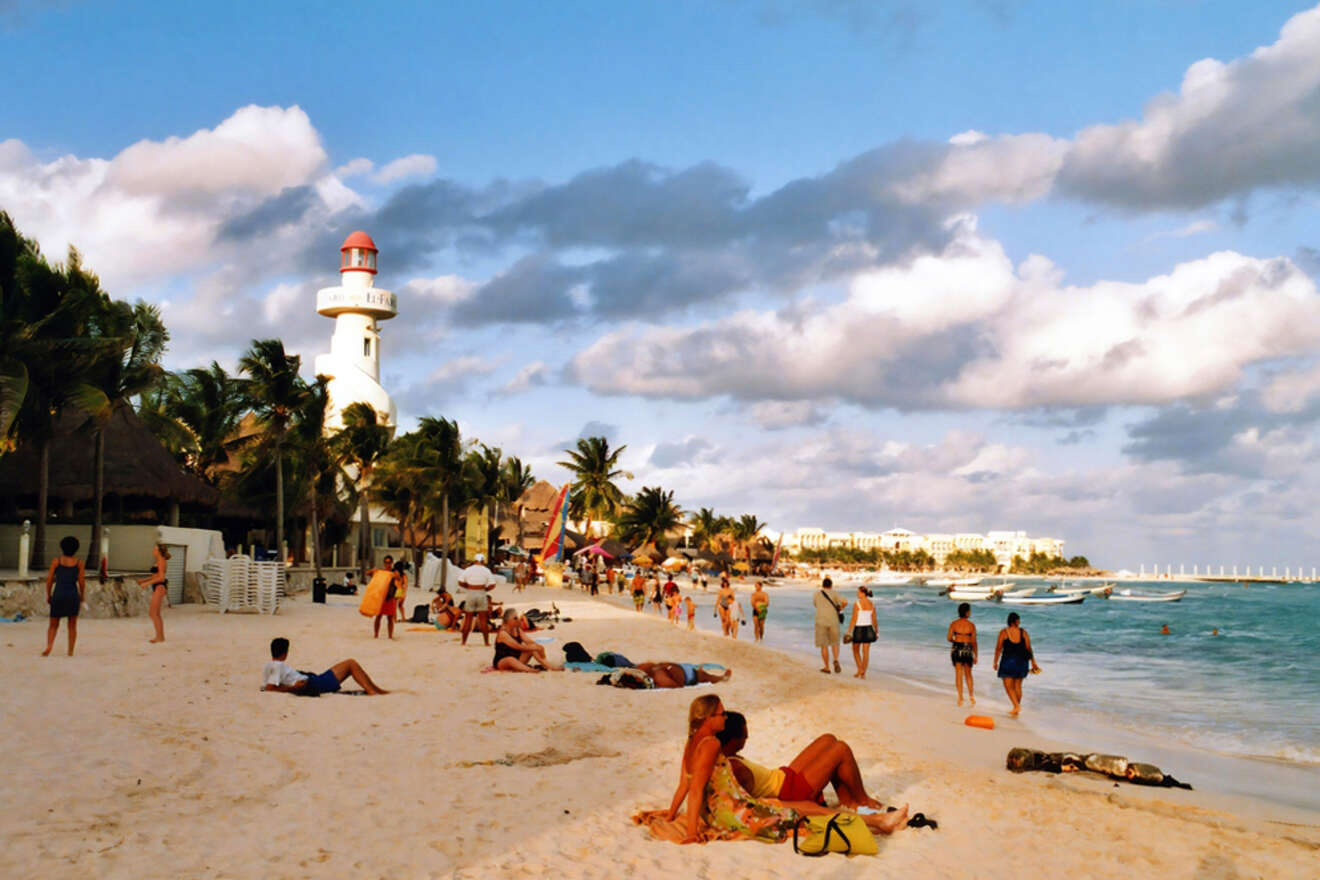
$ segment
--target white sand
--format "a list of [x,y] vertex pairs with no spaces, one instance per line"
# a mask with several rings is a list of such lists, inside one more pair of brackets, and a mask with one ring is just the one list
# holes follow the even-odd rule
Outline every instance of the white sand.
[[[167,643],[149,646],[150,623],[144,619],[84,620],[77,657],[64,657],[63,631],[51,658],[41,659],[46,621],[1,626],[0,669],[8,685],[4,710],[0,877],[799,877],[861,876],[924,877],[1315,877],[1320,871],[1320,818],[1193,792],[1139,789],[1090,778],[1011,774],[1001,768],[1011,745],[1043,745],[1004,718],[993,733],[962,726],[966,711],[943,699],[821,674],[806,660],[686,630],[564,591],[534,590],[517,601],[547,607],[552,600],[574,620],[553,630],[552,657],[571,639],[593,651],[616,649],[636,660],[716,661],[735,668],[734,680],[715,689],[729,706],[749,716],[751,758],[784,764],[817,733],[830,730],[852,744],[874,795],[938,818],[940,830],[905,830],[883,841],[877,858],[808,860],[783,845],[724,843],[685,847],[652,840],[628,819],[639,808],[663,808],[673,792],[689,700],[711,688],[639,692],[600,687],[586,674],[480,674],[491,658],[478,635],[462,650],[454,636],[397,629],[398,641],[374,640],[352,597],[332,596],[324,608],[301,597],[276,616],[223,615],[192,605],[166,612]],[[378,698],[337,695],[308,699],[259,692],[259,671],[277,634],[291,638],[294,667],[319,670],[352,655],[393,695]]]

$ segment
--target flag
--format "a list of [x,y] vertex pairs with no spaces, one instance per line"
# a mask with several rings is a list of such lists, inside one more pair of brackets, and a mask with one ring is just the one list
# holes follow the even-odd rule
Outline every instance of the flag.
[[771,566],[772,572],[777,565],[777,563],[782,546],[783,539],[783,535],[781,532],[773,556]]
[[562,559],[563,554],[570,485],[566,483],[561,489],[552,506],[550,515],[539,559],[542,564],[550,560],[557,561]]
[[470,563],[478,553],[486,553],[488,525],[487,509],[483,504],[478,508],[469,510],[466,521],[465,538],[465,550],[466,558]]

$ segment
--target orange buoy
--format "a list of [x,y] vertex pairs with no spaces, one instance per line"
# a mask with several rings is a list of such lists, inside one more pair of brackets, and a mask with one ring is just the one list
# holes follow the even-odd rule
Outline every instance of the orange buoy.
[[969,715],[965,720],[965,725],[989,730],[993,730],[995,725],[993,718],[988,716],[976,715]]

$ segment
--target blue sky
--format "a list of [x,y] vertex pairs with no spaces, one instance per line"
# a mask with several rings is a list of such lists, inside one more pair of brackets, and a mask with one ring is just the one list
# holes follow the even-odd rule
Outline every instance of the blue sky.
[[628,489],[663,484],[686,508],[757,514],[775,529],[1023,530],[1058,537],[1102,565],[1312,564],[1304,552],[1316,530],[1316,421],[1320,416],[1320,240],[1315,223],[1320,162],[1320,10],[1293,3],[953,3],[739,0],[706,3],[384,4],[379,8],[235,2],[221,12],[178,4],[0,1],[0,72],[13,84],[0,108],[0,206],[55,256],[74,243],[116,296],[160,302],[172,333],[170,366],[234,362],[251,337],[278,335],[309,364],[328,345],[331,323],[313,312],[315,289],[334,283],[338,241],[360,227],[381,247],[379,285],[399,293],[401,316],[383,327],[384,371],[406,427],[419,415],[444,414],[558,482],[558,451],[586,432],[627,444]]

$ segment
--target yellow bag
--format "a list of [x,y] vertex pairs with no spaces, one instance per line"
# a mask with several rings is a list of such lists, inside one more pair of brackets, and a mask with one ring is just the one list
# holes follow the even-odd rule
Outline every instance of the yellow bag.
[[806,816],[800,819],[794,830],[793,842],[795,851],[807,856],[823,856],[831,852],[853,855],[877,855],[878,847],[873,834],[860,815],[852,813],[838,813],[833,815]]

